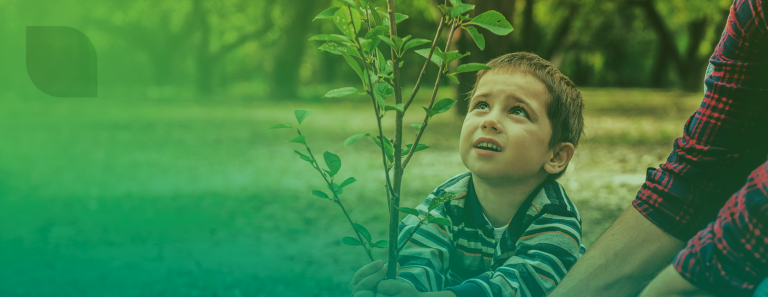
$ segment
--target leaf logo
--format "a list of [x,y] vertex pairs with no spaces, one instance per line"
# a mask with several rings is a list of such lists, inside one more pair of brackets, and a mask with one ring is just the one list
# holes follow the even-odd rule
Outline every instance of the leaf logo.
[[44,93],[56,97],[97,97],[97,59],[94,45],[86,35],[74,28],[62,26],[26,26],[26,65],[29,78],[38,89]]

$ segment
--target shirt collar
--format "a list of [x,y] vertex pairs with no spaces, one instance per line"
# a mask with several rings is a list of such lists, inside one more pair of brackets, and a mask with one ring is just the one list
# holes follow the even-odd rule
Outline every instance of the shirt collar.
[[[517,237],[522,234],[523,221],[527,212],[532,206],[533,200],[541,193],[545,195],[544,187],[552,183],[551,181],[545,180],[531,192],[521,205],[512,219],[509,224],[507,230],[514,233],[510,234],[515,237]],[[467,194],[469,201],[469,208],[465,211],[465,215],[471,215],[476,228],[481,229],[493,230],[493,226],[486,220],[482,211],[482,207],[475,191],[472,176],[470,176],[467,190]],[[539,209],[544,206],[541,204]]]

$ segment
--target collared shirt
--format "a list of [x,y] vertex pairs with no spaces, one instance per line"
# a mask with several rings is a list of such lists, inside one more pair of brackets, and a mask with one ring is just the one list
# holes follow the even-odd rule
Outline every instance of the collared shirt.
[[727,199],[743,186],[750,172],[766,161],[768,150],[768,30],[765,11],[761,10],[761,0],[737,0],[732,7],[725,30],[710,60],[713,70],[705,79],[706,90],[700,107],[685,123],[683,136],[675,140],[673,149],[666,162],[657,169],[649,169],[645,182],[633,203],[636,209],[658,226],[670,234],[682,240],[688,240],[715,218]]
[[633,204],[638,211],[666,232],[682,240],[690,240],[687,248],[680,253],[674,263],[678,272],[691,283],[714,293],[737,292],[748,294],[745,290],[754,290],[757,275],[768,273],[764,260],[756,260],[750,249],[754,247],[763,256],[768,242],[766,188],[768,180],[759,173],[768,156],[768,21],[763,0],[737,0],[732,5],[728,21],[719,43],[710,59],[710,64],[705,80],[706,91],[700,107],[685,124],[683,137],[678,138],[666,163],[658,169],[649,169],[646,179]]
[[[474,192],[471,173],[464,173],[453,177],[438,187],[416,208],[422,216],[426,216],[428,208],[433,198],[452,192],[454,198],[432,210],[429,214],[438,218],[450,218],[452,227],[429,224],[422,225],[404,247],[399,256],[401,267],[400,277],[410,282],[420,292],[450,290],[460,296],[543,296],[552,291],[583,253],[585,248],[581,243],[581,220],[575,206],[567,196],[561,185],[555,181],[545,182],[532,192],[508,226],[498,243],[494,237],[494,229],[484,217],[481,206]],[[400,243],[420,221],[418,217],[409,214],[400,225]]]

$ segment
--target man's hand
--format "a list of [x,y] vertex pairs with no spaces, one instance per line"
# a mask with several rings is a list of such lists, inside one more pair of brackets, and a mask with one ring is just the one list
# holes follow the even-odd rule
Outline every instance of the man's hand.
[[696,287],[690,283],[679,274],[671,264],[657,276],[650,283],[642,292],[639,297],[712,297],[712,295]]

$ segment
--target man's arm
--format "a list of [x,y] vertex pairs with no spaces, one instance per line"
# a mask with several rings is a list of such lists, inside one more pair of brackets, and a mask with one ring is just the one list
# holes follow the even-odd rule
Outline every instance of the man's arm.
[[686,123],[683,137],[678,138],[666,164],[646,175],[646,182],[639,192],[635,201],[599,239],[576,265],[558,288],[549,296],[633,296],[684,247],[684,242],[716,217],[718,211],[732,193],[740,188],[751,171],[763,162],[768,151],[764,132],[768,129],[768,78],[765,74],[768,48],[768,28],[764,2],[760,0],[735,1],[731,9],[727,25],[710,60],[711,71],[705,80],[706,90],[701,106]]
[[672,261],[678,251],[685,247],[685,243],[662,230],[648,220],[633,207],[629,207],[620,216],[582,257],[571,270],[567,276],[549,296],[553,297],[564,296],[617,296],[636,296],[653,278],[656,274]]
[[672,265],[669,265],[644,289],[639,297],[712,297],[714,296],[696,287],[682,277],[675,269]]

